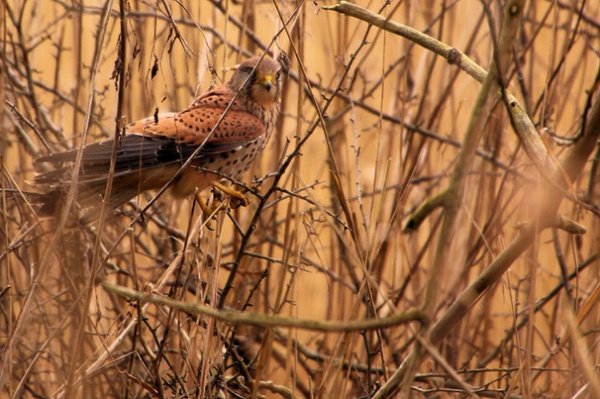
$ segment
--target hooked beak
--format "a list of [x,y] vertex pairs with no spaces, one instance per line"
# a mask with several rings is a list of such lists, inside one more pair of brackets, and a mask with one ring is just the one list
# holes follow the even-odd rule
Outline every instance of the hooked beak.
[[274,77],[271,75],[261,75],[263,76],[259,76],[259,84],[260,84],[268,91],[266,92],[270,92],[271,88],[276,85]]

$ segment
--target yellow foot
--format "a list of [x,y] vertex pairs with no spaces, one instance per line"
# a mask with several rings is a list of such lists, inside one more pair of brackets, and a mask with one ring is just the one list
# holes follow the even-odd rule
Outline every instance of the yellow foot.
[[240,206],[245,206],[249,205],[248,199],[240,192],[232,188],[225,186],[218,182],[213,182],[213,186],[217,188],[224,193],[230,196],[231,200],[231,204],[232,208],[236,208]]
[[200,195],[199,193],[196,193],[195,199],[199,206],[204,216],[204,220],[207,220],[211,218],[214,214],[216,210],[216,208],[214,209],[209,206]]

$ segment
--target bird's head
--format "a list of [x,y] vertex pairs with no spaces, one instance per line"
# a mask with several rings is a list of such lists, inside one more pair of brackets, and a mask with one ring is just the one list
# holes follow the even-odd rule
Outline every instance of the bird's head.
[[280,77],[281,71],[281,66],[278,62],[266,57],[261,60],[258,56],[247,60],[239,65],[229,83],[230,87],[234,90],[238,91],[246,92],[253,101],[258,103],[265,104],[273,103],[278,101],[281,87],[281,81]]

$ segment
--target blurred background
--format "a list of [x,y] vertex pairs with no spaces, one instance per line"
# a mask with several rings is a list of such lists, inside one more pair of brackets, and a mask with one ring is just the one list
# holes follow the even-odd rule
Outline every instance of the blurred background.
[[[106,291],[101,281],[189,303],[259,314],[344,323],[393,316],[422,307],[432,283],[438,296],[429,318],[440,318],[461,292],[500,255],[538,208],[545,180],[525,151],[500,100],[488,116],[475,159],[469,166],[456,229],[452,235],[439,235],[443,209],[432,210],[416,229],[404,229],[414,211],[448,187],[482,84],[447,61],[413,41],[328,8],[334,1],[188,0],[11,0],[2,0],[0,69],[2,182],[0,244],[0,397],[170,398],[197,397],[367,398],[387,382],[414,348],[419,321],[359,330],[323,331],[326,327],[254,327],[244,323],[226,322],[163,304],[139,302]],[[232,67],[249,57],[266,54],[284,63],[281,122],[261,158],[242,179],[260,195],[247,194],[250,206],[234,209],[225,206],[208,221],[192,201],[175,201],[165,194],[140,218],[139,211],[156,193],[143,194],[108,217],[103,224],[78,225],[38,215],[32,178],[45,168],[32,160],[49,153],[78,147],[85,134],[86,144],[113,136],[123,124],[161,112],[181,110],[211,86],[230,79]],[[436,347],[445,362],[428,355],[419,366],[409,388],[414,397],[465,397],[467,384],[479,397],[590,397],[590,380],[574,351],[584,346],[589,364],[600,364],[598,295],[599,291],[597,151],[570,190],[587,201],[565,200],[559,211],[588,230],[580,236],[553,228],[544,230]],[[525,109],[552,158],[558,160],[576,141],[597,86],[600,43],[600,5],[593,1],[529,1],[526,5],[508,71],[509,89]],[[357,5],[444,42],[488,70],[502,19],[503,1],[357,1]],[[575,349],[569,340],[565,307],[575,314],[582,339]],[[434,268],[440,240],[449,243],[442,270]],[[121,120],[117,120],[119,91],[122,96]],[[217,203],[207,191],[204,200]]]

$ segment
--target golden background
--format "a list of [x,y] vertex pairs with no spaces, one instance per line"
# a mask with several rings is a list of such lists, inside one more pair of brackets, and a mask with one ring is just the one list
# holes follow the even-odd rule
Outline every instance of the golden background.
[[[422,307],[427,286],[435,281],[438,298],[433,319],[439,318],[473,280],[497,258],[539,207],[547,183],[523,148],[500,101],[488,116],[477,156],[470,167],[457,228],[451,236],[439,236],[442,210],[434,210],[414,232],[402,232],[412,211],[448,186],[482,84],[412,41],[324,7],[333,1],[138,1],[2,1],[2,157],[3,167],[0,350],[2,361],[0,397],[370,397],[398,368],[414,346],[419,322],[357,331],[325,332],[313,327],[250,327],[159,304],[134,304],[103,289],[102,281],[214,308],[236,259],[241,259],[225,309],[314,320],[343,322],[386,317]],[[275,172],[301,139],[308,137],[278,182],[278,188],[263,202],[249,194],[250,206],[221,213],[205,224],[191,201],[174,201],[166,195],[142,218],[130,226],[138,211],[134,204],[109,217],[102,232],[92,226],[54,230],[59,222],[38,217],[31,195],[36,156],[79,146],[85,130],[87,143],[114,136],[117,127],[161,111],[181,110],[211,85],[228,79],[235,64],[263,52],[288,59],[279,129],[244,182],[268,175],[259,189],[268,193]],[[482,397],[571,397],[595,392],[585,366],[599,364],[598,330],[600,314],[593,306],[599,287],[597,193],[593,154],[580,177],[569,189],[592,205],[565,199],[559,212],[587,228],[584,236],[546,228],[436,348],[451,368]],[[600,43],[600,6],[595,2],[529,1],[509,69],[509,89],[524,106],[552,157],[559,160],[578,134],[597,85]],[[489,68],[503,13],[499,2],[431,1],[360,1],[356,4],[427,34],[465,53],[484,68]],[[465,391],[431,353],[417,370],[412,392],[415,397],[461,397]],[[450,243],[443,268],[433,281],[431,272],[440,240]],[[570,312],[576,315],[582,339],[572,345],[567,328]],[[124,79],[122,121],[117,121],[118,79]],[[125,38],[124,75],[119,75],[118,47]],[[141,195],[136,202],[143,205],[153,196]],[[119,19],[124,4],[124,33]],[[250,237],[240,256],[244,235]],[[574,353],[583,348],[585,360]]]

